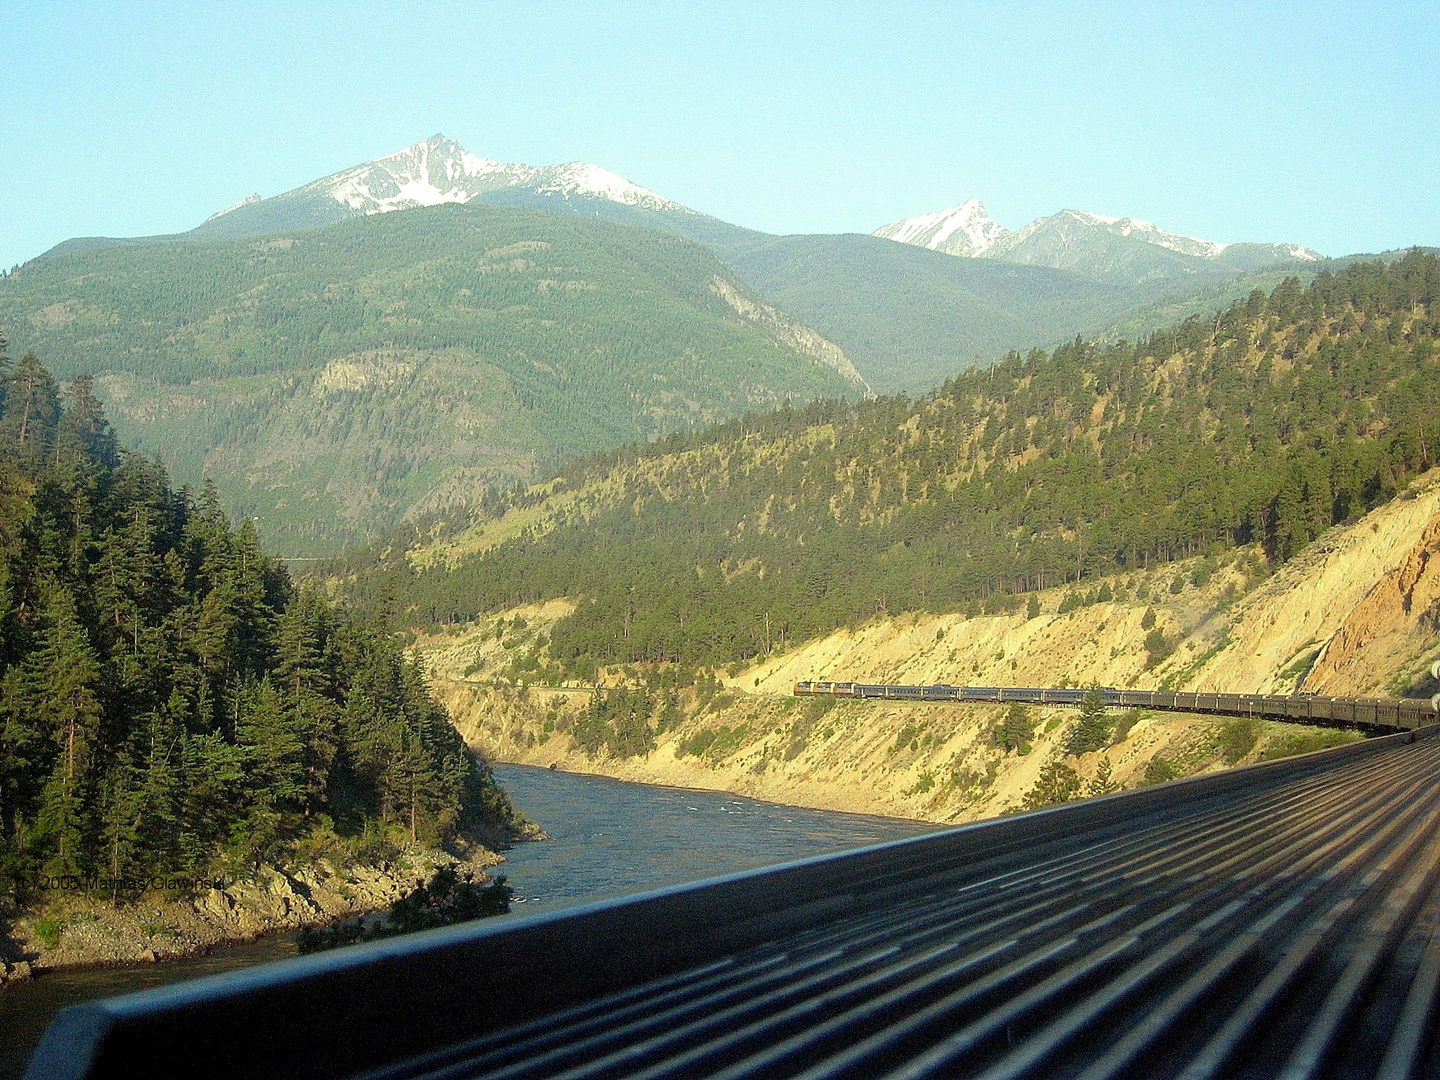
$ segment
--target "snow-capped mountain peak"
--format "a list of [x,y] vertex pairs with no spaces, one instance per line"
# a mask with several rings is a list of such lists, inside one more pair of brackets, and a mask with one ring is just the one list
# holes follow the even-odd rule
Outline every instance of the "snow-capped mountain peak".
[[973,198],[950,208],[897,221],[875,230],[873,235],[965,257],[980,257],[1009,231],[989,217],[981,201]]
[[258,201],[266,204],[245,212],[264,216],[267,223],[296,221],[311,224],[358,215],[370,215],[447,203],[466,203],[491,193],[507,192],[502,201],[511,201],[513,196],[569,200],[603,199],[613,203],[664,212],[693,213],[686,208],[597,165],[581,162],[541,167],[496,161],[474,154],[439,133],[415,145],[315,181],[266,201],[255,195],[207,220],[207,224]]
[[307,184],[298,193],[326,196],[358,213],[373,214],[414,207],[467,202],[485,191],[525,182],[531,171],[527,166],[507,165],[474,155],[452,140],[438,134],[429,139],[380,158]]
[[1151,222],[1131,217],[1120,217],[1068,209],[1037,219],[1012,233],[991,219],[977,199],[971,199],[956,206],[896,222],[877,229],[873,235],[964,257],[985,258],[1093,272],[1166,273],[1199,265],[1164,254],[1159,249],[1197,260],[1221,260],[1228,266],[1253,268],[1289,261],[1316,261],[1324,258],[1317,253],[1295,244],[1227,244],[1162,230]]

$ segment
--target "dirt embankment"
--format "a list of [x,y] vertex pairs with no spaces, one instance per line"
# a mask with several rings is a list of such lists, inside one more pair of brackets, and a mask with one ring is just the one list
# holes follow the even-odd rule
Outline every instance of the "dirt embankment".
[[[1416,598],[1433,597],[1437,567],[1427,561],[1440,520],[1440,471],[1431,471],[1404,495],[1349,526],[1332,529],[1239,603],[1230,617],[1227,645],[1208,660],[1186,684],[1188,688],[1287,693],[1299,688],[1326,694],[1400,696],[1410,689],[1407,670],[1424,668],[1422,661],[1440,646],[1433,618],[1426,622],[1426,607],[1412,613]],[[1348,625],[1353,628],[1346,638],[1354,644],[1332,645]],[[1394,648],[1359,648],[1360,642],[1392,643]],[[1318,663],[1322,651],[1335,657],[1329,664]]]
[[[381,910],[431,876],[439,865],[462,863],[450,854],[413,847],[372,865],[317,859],[308,866],[288,872],[268,865],[238,880],[218,880],[177,899],[155,893],[134,903],[117,904],[78,892],[53,891],[43,904],[14,912],[8,922],[0,919],[0,983],[26,981],[33,971],[73,966],[154,961],[201,952],[219,944],[247,941],[267,932],[327,924],[341,917]],[[475,847],[465,862],[478,876],[504,859],[488,849]]]
[[1410,697],[1429,688],[1425,683],[1427,650],[1440,630],[1440,517],[1432,518],[1396,569],[1384,575],[1346,617],[1322,650],[1306,682],[1307,688],[1334,695],[1397,694]]
[[[586,753],[569,733],[589,701],[589,693],[451,684],[440,689],[468,741],[499,760],[601,774],[632,781],[728,791],[787,804],[946,822],[972,821],[1022,808],[1048,762],[1059,756],[1075,771],[1076,795],[1137,786],[1148,781],[1226,766],[1227,725],[1196,717],[1145,715],[1130,729],[1113,730],[1105,748],[1069,758],[1065,747],[1077,721],[1073,710],[1031,710],[1035,728],[1028,747],[1005,750],[995,737],[1006,710],[993,707],[848,701],[836,704],[724,690],[707,702],[686,691],[681,697],[683,720],[658,734],[653,752],[628,758]],[[1239,762],[1343,740],[1348,734],[1299,731],[1286,725],[1257,724],[1240,734]]]
[[1307,749],[1342,736],[1280,725],[1158,714],[1117,717],[1105,747],[1071,755],[1074,710],[1031,709],[1029,747],[1006,749],[1001,708],[872,702],[820,703],[791,697],[793,684],[803,679],[1003,685],[1091,685],[1288,693],[1301,686],[1322,692],[1434,693],[1421,675],[1440,645],[1436,624],[1440,566],[1440,478],[1438,472],[1354,525],[1335,529],[1271,577],[1258,551],[1245,549],[1039,594],[1040,611],[968,618],[961,613],[901,615],[846,628],[725,674],[720,688],[683,690],[649,753],[623,757],[581,749],[571,734],[592,696],[589,688],[524,687],[509,677],[511,659],[537,643],[573,606],[563,601],[517,608],[473,627],[420,642],[434,685],[469,743],[494,758],[644,781],[726,790],[782,802],[952,822],[991,816],[1024,807],[1049,763],[1057,761],[1073,772],[1076,793],[1094,793]]

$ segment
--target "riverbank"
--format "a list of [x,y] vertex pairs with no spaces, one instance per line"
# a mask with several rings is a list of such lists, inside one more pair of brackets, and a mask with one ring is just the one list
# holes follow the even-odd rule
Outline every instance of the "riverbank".
[[1274,573],[1259,548],[1240,548],[1036,593],[1009,611],[880,613],[817,638],[714,672],[690,671],[684,686],[649,664],[605,670],[586,682],[633,687],[650,682],[649,736],[620,738],[601,710],[591,715],[592,687],[537,685],[555,629],[575,609],[573,600],[526,605],[420,638],[414,650],[467,742],[492,760],[540,765],[628,780],[718,790],[803,806],[958,824],[1016,811],[1053,797],[1097,794],[1320,748],[1357,735],[1274,723],[1171,714],[1112,713],[1101,730],[1078,738],[1076,710],[1038,707],[1016,717],[995,706],[797,699],[790,692],[800,679],[1036,686],[1068,685],[1288,694],[1303,690],[1348,695],[1428,697],[1440,687],[1427,673],[1440,643],[1440,469],[1355,523],[1335,527]]
[[1100,746],[1074,753],[1079,711],[1060,707],[1033,708],[1022,719],[1024,734],[1007,732],[1008,709],[996,706],[806,699],[728,689],[707,702],[690,689],[677,695],[679,719],[655,735],[653,748],[644,753],[618,757],[603,747],[593,753],[574,738],[590,697],[551,691],[447,682],[431,677],[466,740],[497,762],[544,766],[627,781],[730,793],[792,806],[956,825],[1030,808],[1043,775],[1055,762],[1069,788],[1055,793],[1059,801],[1122,790],[1326,747],[1360,738],[1360,733],[1250,720],[1133,712],[1107,716]]
[[[515,891],[513,912],[559,909],[607,897],[920,834],[933,828],[922,823],[807,810],[720,794],[635,784],[523,766],[496,765],[495,776],[527,819],[544,821],[549,838],[543,843],[517,843],[507,851],[503,870]],[[52,1016],[66,1005],[283,959],[296,954],[295,933],[282,930],[241,945],[216,945],[205,955],[105,967],[75,967],[47,973],[25,986],[13,986],[0,993],[0,1080],[18,1080]]]
[[323,856],[298,867],[262,866],[240,877],[215,880],[180,897],[151,893],[132,903],[117,903],[80,893],[51,890],[42,902],[11,908],[0,920],[0,987],[24,982],[43,972],[74,968],[155,962],[204,953],[219,946],[247,942],[266,934],[328,924],[335,920],[382,910],[426,880],[442,865],[462,866],[487,881],[486,870],[506,860],[489,847],[473,843],[458,854],[418,847],[404,847],[372,862]]

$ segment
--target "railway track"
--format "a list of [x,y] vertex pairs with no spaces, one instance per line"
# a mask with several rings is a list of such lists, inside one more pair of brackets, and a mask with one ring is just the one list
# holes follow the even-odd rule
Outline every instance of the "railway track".
[[1440,728],[1383,737],[1304,756],[550,915],[495,920],[113,1000],[63,1013],[41,1048],[31,1075],[363,1075],[375,1080],[679,1078],[999,1078],[1415,1077],[1440,1075],[1436,1028],[1440,947]]
[[[1105,706],[1216,715],[1245,716],[1314,725],[1347,727],[1378,733],[1412,730],[1440,719],[1440,693],[1428,700],[1329,697],[1310,694],[1282,695],[1153,691],[1099,687]],[[850,682],[803,681],[796,684],[793,694],[801,696],[963,703],[1001,703],[1016,702],[1041,705],[1081,705],[1088,690],[1081,688],[988,687],[979,686],[870,684]]]

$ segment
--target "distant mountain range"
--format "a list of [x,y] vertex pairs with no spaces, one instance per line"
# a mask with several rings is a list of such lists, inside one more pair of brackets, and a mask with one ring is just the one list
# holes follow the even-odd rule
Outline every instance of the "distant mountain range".
[[77,250],[26,264],[0,281],[0,324],[15,356],[32,349],[63,379],[89,371],[123,440],[163,459],[180,483],[215,479],[233,510],[260,519],[268,542],[290,557],[324,555],[430,510],[535,479],[577,456],[817,398],[864,396],[868,388],[839,348],[770,305],[707,248],[675,236],[595,218],[476,203],[361,216],[280,235]]
[[873,235],[966,258],[983,258],[1099,274],[1123,274],[1130,278],[1223,270],[1247,272],[1282,263],[1320,263],[1325,257],[1303,246],[1283,243],[1221,243],[1168,232],[1147,221],[1067,209],[1010,231],[992,219],[978,199],[971,199],[950,208],[897,221],[875,230]]
[[471,153],[439,133],[409,148],[315,181],[268,200],[255,195],[205,221],[191,232],[208,236],[234,236],[327,223],[353,217],[448,203],[508,202],[500,193],[522,193],[546,199],[577,200],[599,199],[653,211],[694,214],[686,208],[598,166],[580,162],[541,167],[492,161]]
[[215,476],[235,508],[258,515],[288,554],[319,554],[489,486],[532,479],[571,455],[686,430],[744,412],[824,396],[923,391],[980,362],[1090,334],[1139,336],[1332,263],[1295,244],[1219,244],[1173,234],[1133,219],[1066,211],[1011,231],[991,219],[978,199],[861,234],[773,236],[707,216],[591,163],[537,166],[488,160],[440,135],[267,199],[252,194],[182,234],[69,240],[0,281],[0,327],[16,354],[32,347],[64,377],[92,370],[125,438],[167,458],[183,482]]
[[186,233],[134,238],[86,237],[65,241],[45,254],[54,255],[78,249],[179,240],[231,239],[326,225],[350,218],[450,203],[535,204],[554,209],[557,202],[584,213],[597,201],[647,212],[698,218],[703,216],[599,166],[581,162],[542,167],[493,161],[476,155],[439,133],[413,146],[317,180],[268,199],[255,193],[210,217]]
[[1213,310],[1257,287],[1270,288],[1288,272],[1307,277],[1322,263],[1316,252],[1291,244],[1220,244],[1169,233],[1141,221],[1066,210],[1011,232],[989,217],[979,199],[888,225],[871,234],[775,236],[734,225],[701,213],[593,164],[579,162],[541,167],[483,159],[439,133],[421,143],[268,198],[252,195],[181,234],[123,239],[92,237],[66,241],[47,253],[185,240],[234,239],[311,228],[359,217],[450,203],[518,206],[659,229],[707,245],[756,290],[839,346],[876,392],[922,391],[963,369],[1014,349],[1049,346],[1080,333],[1145,333],[1193,313]]
[[[254,194],[215,214],[187,233],[128,239],[93,237],[66,241],[46,254],[59,254],[76,248],[174,240],[235,238],[324,225],[349,218],[449,203],[478,202],[584,213],[659,226],[737,256],[771,237],[710,218],[597,165],[581,162],[540,167],[481,158],[440,133],[413,146],[317,180],[269,199]],[[1288,243],[1219,243],[1162,230],[1148,221],[1067,209],[1010,231],[990,217],[979,199],[970,199],[958,205],[881,226],[870,235],[957,256],[1140,279],[1189,273],[1248,272],[1279,263],[1320,263],[1324,257],[1308,248]]]

